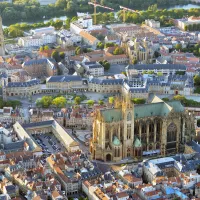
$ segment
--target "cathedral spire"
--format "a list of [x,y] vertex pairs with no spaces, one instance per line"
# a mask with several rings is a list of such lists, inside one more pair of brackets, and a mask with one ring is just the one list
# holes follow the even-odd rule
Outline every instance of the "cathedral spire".
[[2,18],[0,15],[0,56],[4,56],[5,55],[5,51],[4,38],[3,31],[2,22]]

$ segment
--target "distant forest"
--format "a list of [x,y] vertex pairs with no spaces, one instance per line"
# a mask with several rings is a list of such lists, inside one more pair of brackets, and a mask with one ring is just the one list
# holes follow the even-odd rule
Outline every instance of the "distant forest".
[[[73,16],[77,12],[93,12],[93,7],[87,4],[89,0],[57,0],[55,4],[51,4],[46,6],[41,6],[37,0],[14,0],[13,4],[4,2],[0,3],[0,13],[3,19],[3,20],[16,22],[17,21],[23,21],[43,19],[43,17],[48,18],[56,17],[65,15],[69,16]],[[119,5],[127,7],[138,10],[143,10],[147,9],[150,5],[157,4],[158,8],[166,8],[171,7],[175,5],[182,5],[190,3],[188,0],[97,0],[97,2],[103,5],[109,6],[113,8],[117,11],[119,10]],[[107,11],[104,9],[98,8],[98,11]]]

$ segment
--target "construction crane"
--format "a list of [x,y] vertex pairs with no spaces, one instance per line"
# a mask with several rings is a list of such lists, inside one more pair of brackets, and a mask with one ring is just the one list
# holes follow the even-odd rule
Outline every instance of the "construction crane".
[[124,10],[123,11],[123,22],[125,22],[126,18],[126,11],[129,11],[134,12],[139,14],[139,12],[135,10],[130,9],[126,7],[120,6],[120,9]]
[[101,5],[97,3],[96,4],[96,0],[93,1],[95,2],[88,2],[89,5],[93,5],[94,7],[94,23],[96,26],[96,9],[97,7],[101,7],[106,9],[114,11],[115,10],[111,8],[106,6]]

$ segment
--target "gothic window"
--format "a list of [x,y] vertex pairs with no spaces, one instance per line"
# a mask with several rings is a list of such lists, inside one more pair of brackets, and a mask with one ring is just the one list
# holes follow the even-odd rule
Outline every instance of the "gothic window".
[[106,137],[105,135],[106,140],[109,139],[109,131],[108,130],[104,133],[106,133]]
[[115,157],[117,157],[117,148],[115,148]]
[[142,124],[142,133],[146,133],[146,125],[144,124]]
[[131,153],[130,155],[131,149],[129,146],[127,149],[127,157],[130,157]]
[[152,133],[154,132],[154,125],[155,124],[151,123],[149,125],[149,132]]
[[131,121],[132,119],[131,113],[129,112],[127,116],[127,121]]
[[176,141],[177,128],[175,124],[173,123],[172,123],[168,126],[167,131],[167,142],[171,142]]
[[127,127],[127,139],[130,139],[131,137],[131,124],[128,124]]
[[135,123],[134,130],[134,135],[138,135],[136,136],[139,137],[139,124],[137,123]]
[[123,127],[120,127],[120,140],[121,140],[125,139],[123,138],[123,134],[124,132]]

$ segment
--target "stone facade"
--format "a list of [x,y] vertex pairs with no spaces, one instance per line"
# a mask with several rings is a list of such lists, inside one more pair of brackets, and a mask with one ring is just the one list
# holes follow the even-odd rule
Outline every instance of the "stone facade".
[[136,60],[139,62],[144,63],[142,64],[152,63],[153,59],[154,51],[150,42],[145,39],[142,41],[138,41],[136,38],[133,43],[133,41],[132,41],[128,43],[128,52],[130,63],[135,59]]
[[141,157],[146,155],[159,154],[165,156],[174,153],[182,152],[184,144],[194,138],[194,121],[193,114],[186,111],[179,101],[172,101],[167,104],[157,97],[156,96],[150,104],[138,105],[133,105],[127,96],[125,101],[124,98],[121,104],[119,99],[116,102],[115,108],[102,110],[102,109],[97,111],[93,126],[93,136],[90,143],[90,150],[92,159],[107,161],[119,161],[128,157]]

